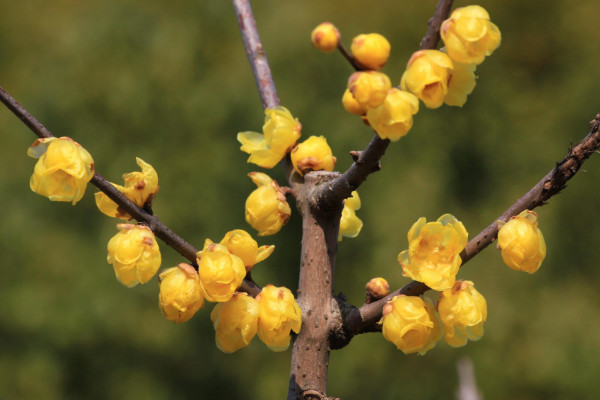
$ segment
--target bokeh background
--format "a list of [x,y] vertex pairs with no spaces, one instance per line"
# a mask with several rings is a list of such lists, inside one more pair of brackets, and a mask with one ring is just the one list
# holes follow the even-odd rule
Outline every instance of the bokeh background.
[[[254,186],[245,175],[252,170],[235,139],[236,132],[261,128],[264,116],[229,1],[158,0],[7,0],[0,2],[0,84],[57,136],[72,136],[93,154],[98,171],[113,182],[135,168],[136,155],[153,164],[159,173],[161,188],[153,209],[168,226],[199,248],[206,237],[217,241],[231,228],[251,229],[244,221],[244,200]],[[249,347],[227,356],[215,347],[208,306],[183,326],[166,322],[157,308],[157,281],[129,290],[118,283],[106,258],[106,243],[116,231],[115,223],[95,210],[92,186],[79,204],[53,203],[29,191],[28,182],[35,161],[24,154],[35,138],[6,108],[0,111],[0,399],[282,399],[287,393],[290,352],[272,353],[256,338]],[[464,108],[421,109],[410,134],[388,148],[382,168],[361,187],[363,230],[357,239],[344,239],[339,248],[336,289],[358,306],[364,301],[364,284],[373,276],[385,276],[395,289],[407,283],[396,261],[396,254],[407,247],[406,232],[421,215],[433,220],[448,211],[463,221],[472,238],[549,171],[588,131],[588,123],[600,109],[599,1],[592,0],[481,1],[503,33],[502,46],[478,68],[479,82]],[[538,212],[548,248],[547,259],[534,277],[508,269],[493,246],[468,263],[458,276],[472,280],[488,300],[489,315],[483,339],[456,350],[442,343],[424,357],[404,355],[378,333],[356,337],[347,348],[331,354],[329,393],[345,399],[451,399],[457,388],[456,361],[465,356],[472,360],[479,387],[486,399],[598,399],[600,366],[600,247],[600,157],[594,155],[564,191]],[[282,103],[301,119],[306,136],[325,134],[343,171],[352,163],[348,151],[362,149],[371,138],[371,130],[341,108],[340,99],[351,69],[339,54],[321,54],[310,45],[310,30],[325,19],[337,24],[347,46],[354,35],[367,32],[383,33],[392,44],[392,57],[384,70],[397,85],[409,56],[418,46],[436,1],[322,1],[290,2],[263,0],[253,6]],[[296,287],[300,243],[300,222],[297,213],[278,235],[259,239],[259,244],[276,244],[275,254],[253,272],[257,282]],[[164,268],[184,260],[173,251],[162,245]],[[279,168],[269,172],[283,183]]]

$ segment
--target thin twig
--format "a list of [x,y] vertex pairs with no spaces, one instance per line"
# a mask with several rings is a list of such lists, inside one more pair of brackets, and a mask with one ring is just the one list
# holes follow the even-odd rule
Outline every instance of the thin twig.
[[433,16],[428,22],[428,29],[427,33],[421,42],[420,47],[421,50],[426,49],[434,49],[436,48],[440,38],[440,28],[443,21],[448,18],[453,2],[453,0],[440,0],[437,6]]

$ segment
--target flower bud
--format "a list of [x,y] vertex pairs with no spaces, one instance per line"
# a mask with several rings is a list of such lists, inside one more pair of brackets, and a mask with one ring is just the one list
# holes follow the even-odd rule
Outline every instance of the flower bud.
[[334,51],[337,47],[339,43],[341,35],[337,28],[333,24],[329,22],[323,22],[314,29],[311,34],[311,41],[314,46],[321,51],[326,52],[330,52]]
[[399,295],[395,297],[383,307],[382,328],[383,337],[394,344],[405,354],[417,353],[423,355],[435,346],[436,342],[441,338],[441,327],[433,305],[429,299],[424,300],[419,297]]
[[450,214],[444,214],[435,222],[427,222],[424,217],[420,218],[411,228],[408,234],[409,248],[398,255],[398,260],[403,270],[403,275],[424,283],[434,290],[443,290],[451,288],[454,284],[456,275],[460,267],[462,261],[459,254],[465,247],[467,243],[468,234],[463,224]]
[[363,223],[356,215],[355,211],[361,208],[361,201],[357,192],[353,191],[350,197],[344,200],[344,207],[342,211],[338,236],[338,241],[342,241],[342,237],[348,237],[352,238],[358,236],[362,228]]
[[275,245],[266,245],[259,247],[256,241],[245,230],[237,229],[228,232],[221,241],[220,244],[225,246],[231,254],[238,256],[243,262],[246,268],[247,272],[257,263],[264,260],[270,256],[275,249]]
[[533,274],[539,269],[546,255],[546,245],[542,233],[538,227],[537,220],[537,215],[534,211],[525,210],[517,216],[513,217],[507,222],[497,221],[499,227],[498,240],[498,246],[501,250],[501,254],[504,261],[509,267],[518,271],[523,271]]
[[388,139],[392,141],[396,141],[407,134],[413,126],[413,115],[417,113],[419,109],[418,98],[411,93],[393,88],[388,91],[388,94],[383,104],[376,108],[367,110],[367,119],[370,125],[376,132],[381,139]]
[[352,114],[361,116],[365,114],[367,109],[359,104],[353,96],[349,89],[346,89],[343,95],[342,99],[342,103],[345,110]]
[[272,168],[284,158],[287,153],[291,151],[301,134],[301,125],[298,120],[294,118],[288,110],[284,107],[279,106],[271,109],[265,108],[265,122],[263,126],[263,134],[250,131],[238,133],[237,140],[242,144],[241,150],[249,154],[248,162],[253,163],[264,168]]
[[457,281],[452,288],[443,291],[440,295],[437,307],[444,329],[445,341],[450,345],[454,347],[460,347],[465,345],[469,339],[475,341],[480,339],[483,335],[484,330],[483,325],[487,317],[487,305],[485,299],[474,287],[472,281]]
[[153,233],[149,227],[143,225],[123,224],[117,224],[119,232],[109,240],[107,248],[108,251],[107,262],[113,265],[117,279],[124,285],[128,287],[135,287],[139,282],[143,284],[147,282],[155,275],[159,268],[161,263],[161,254],[156,240]]
[[52,201],[70,201],[74,205],[83,197],[87,184],[92,178],[94,174],[94,162],[90,154],[78,143],[67,137],[56,138],[52,137],[36,140],[29,148],[27,152],[28,156],[39,159],[35,166],[30,181],[30,187],[32,191],[48,198]]
[[204,304],[204,299],[201,292],[198,274],[194,268],[188,264],[181,263],[176,266],[168,269],[159,274],[159,283],[160,287],[159,300],[159,306],[166,319],[177,323],[181,323],[190,319]]
[[388,76],[384,73],[372,71],[364,71],[360,72],[356,72],[351,75],[348,81],[347,87],[350,91],[355,99],[361,107],[368,109],[378,107],[383,103],[391,86],[391,82]]
[[313,171],[318,171],[323,170],[328,171],[332,171],[336,162],[336,157],[333,156],[330,148],[324,136],[312,136],[303,142],[295,146],[291,153],[291,161],[296,171],[302,176],[308,172]]
[[465,7],[458,8],[453,11],[449,19],[445,20],[441,25],[440,34],[450,57],[456,61],[467,64],[479,64],[499,46],[501,41],[501,34],[497,26],[489,20],[489,15],[486,10],[479,6],[474,5]]
[[302,322],[302,312],[293,295],[290,290],[284,287],[276,287],[272,285],[266,285],[256,298],[259,303],[258,336],[272,351],[284,351],[289,347],[290,339],[290,330],[299,333]]
[[467,97],[474,90],[476,83],[476,76],[475,74],[476,64],[465,64],[457,62],[454,62],[454,68],[450,76],[448,84],[448,91],[444,99],[444,103],[451,106],[457,106],[461,107],[466,103]]
[[257,230],[259,236],[271,235],[277,233],[288,221],[291,215],[291,210],[289,205],[286,201],[285,196],[278,184],[267,175],[258,171],[247,174],[258,187],[248,197],[245,204],[245,219],[253,228]]
[[[136,162],[141,169],[141,172],[137,171],[123,174],[124,186],[113,184],[118,190],[122,192],[125,196],[139,207],[143,207],[147,204],[151,204],[152,200],[158,191],[158,177],[155,169],[149,164],[140,158],[136,157]],[[97,192],[95,195],[96,204],[101,212],[111,217],[126,219],[133,218],[121,208],[103,192]]]
[[259,309],[259,302],[245,293],[235,293],[229,301],[217,304],[211,313],[211,318],[215,332],[216,345],[222,351],[226,353],[232,353],[239,349],[248,345],[257,332]]
[[412,55],[407,64],[407,68],[401,79],[401,86],[403,90],[407,90],[413,93],[429,108],[435,109],[441,106],[448,91],[448,83],[453,67],[452,61],[448,55],[437,50],[419,50]]
[[243,261],[237,256],[230,253],[224,245],[214,243],[210,240],[206,239],[203,250],[197,253],[198,273],[202,292],[206,300],[213,302],[226,302],[232,297],[237,288],[239,288],[246,274],[246,270]]
[[367,297],[367,303],[383,298],[389,294],[389,285],[386,279],[380,277],[376,277],[371,279],[366,285]]
[[377,70],[384,66],[389,57],[391,46],[387,39],[382,35],[375,33],[368,34],[361,34],[353,38],[351,46],[352,55],[360,64],[368,69]]

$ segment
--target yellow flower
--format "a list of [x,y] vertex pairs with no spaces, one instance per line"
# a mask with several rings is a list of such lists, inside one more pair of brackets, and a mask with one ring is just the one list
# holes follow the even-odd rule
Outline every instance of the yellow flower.
[[266,285],[256,298],[259,303],[258,336],[272,351],[284,351],[289,347],[290,339],[290,330],[299,333],[302,322],[302,312],[293,295],[290,290],[284,287],[276,287],[272,285]]
[[[151,204],[152,200],[155,196],[159,189],[157,173],[153,167],[140,158],[136,158],[136,162],[141,169],[141,172],[137,171],[123,174],[124,186],[112,183],[118,190],[122,192],[125,196],[139,207],[143,207],[147,204]],[[101,212],[111,217],[126,219],[131,219],[131,216],[123,210],[103,192],[97,192],[95,195],[96,205]]]
[[214,243],[210,240],[206,239],[203,250],[197,253],[198,272],[202,293],[207,300],[213,302],[225,302],[230,300],[236,290],[241,284],[246,274],[246,269],[241,258],[230,253],[224,245]]
[[216,344],[219,349],[226,353],[232,353],[239,349],[248,345],[257,332],[257,328],[259,311],[259,302],[245,293],[235,293],[231,299],[227,302],[217,304],[211,313],[211,318],[216,335]]
[[373,71],[354,72],[348,80],[347,87],[348,88],[359,105],[365,109],[379,107],[384,101],[391,86],[391,82],[388,76],[384,73]]
[[395,297],[383,307],[382,330],[384,338],[394,344],[405,354],[417,353],[423,355],[435,346],[436,342],[441,338],[441,326],[433,305],[429,299],[424,300],[419,297],[399,295]]
[[143,284],[147,282],[155,275],[159,268],[161,263],[161,254],[156,240],[153,233],[149,227],[143,225],[123,224],[117,224],[119,232],[109,240],[107,248],[108,251],[107,262],[112,264],[117,278],[122,284],[128,287],[135,287],[139,282]]
[[475,74],[476,64],[465,64],[457,62],[454,62],[454,69],[451,74],[448,84],[448,91],[446,96],[444,99],[444,103],[451,106],[457,106],[461,107],[466,103],[467,97],[474,90],[476,83],[476,76]]
[[190,319],[204,304],[204,299],[201,292],[198,274],[194,268],[188,264],[181,263],[176,266],[168,269],[159,274],[160,293],[159,294],[159,306],[165,318],[176,323],[184,322]]
[[343,95],[342,99],[342,103],[345,110],[352,114],[361,116],[365,114],[367,109],[359,104],[353,96],[349,89],[346,89]]
[[447,20],[442,23],[440,31],[441,37],[444,42],[449,55],[452,59],[462,63],[473,64],[479,64],[484,60],[485,56],[491,55],[494,50],[499,47],[501,40],[501,34],[497,26],[489,20],[489,15],[486,10],[479,6],[474,5],[455,9]]
[[353,191],[350,197],[344,200],[344,207],[342,211],[338,236],[338,241],[342,241],[342,237],[348,237],[352,238],[358,236],[362,228],[363,223],[356,215],[355,211],[361,208],[361,201],[357,192]]
[[291,151],[301,134],[301,124],[291,114],[285,107],[276,107],[272,109],[265,109],[265,123],[263,126],[263,134],[249,131],[238,133],[237,140],[242,144],[241,150],[249,154],[248,162],[253,163],[264,168],[272,168],[284,158],[287,153]]
[[314,29],[311,34],[311,41],[314,46],[321,51],[326,52],[330,52],[334,51],[337,47],[339,43],[340,39],[340,34],[338,30],[332,23],[328,22],[323,22]]
[[277,233],[288,221],[291,215],[291,210],[289,205],[286,201],[285,196],[278,184],[267,175],[258,171],[247,174],[258,187],[248,197],[245,204],[245,219],[253,228],[257,230],[259,236],[271,235]]
[[498,246],[501,250],[501,254],[504,261],[509,267],[518,271],[524,271],[531,274],[537,271],[541,265],[546,255],[546,247],[543,235],[538,226],[537,219],[537,215],[534,211],[525,210],[517,216],[512,218],[508,222],[496,221],[500,229],[498,235]]
[[94,174],[94,162],[90,154],[76,142],[67,137],[56,138],[52,137],[37,140],[30,146],[27,152],[28,156],[39,159],[34,168],[34,172],[30,180],[30,187],[32,191],[48,198],[52,201],[71,201],[74,206],[84,195],[87,183],[91,180]]
[[361,65],[369,69],[376,70],[384,66],[389,57],[391,46],[387,39],[382,35],[375,33],[368,34],[361,34],[353,38],[351,46],[352,55]]
[[459,253],[466,247],[468,234],[462,223],[450,214],[444,214],[435,222],[427,222],[424,217],[420,218],[411,228],[408,234],[409,248],[398,255],[398,262],[402,265],[403,275],[424,283],[431,288],[438,291],[451,288],[454,284],[456,275],[462,262]]
[[437,50],[419,50],[412,55],[407,64],[407,68],[401,79],[401,86],[403,90],[407,90],[413,93],[429,108],[435,109],[441,106],[448,91],[448,83],[453,67],[452,61],[448,55]]
[[318,170],[332,171],[336,162],[336,157],[333,156],[330,148],[324,136],[312,136],[303,142],[295,146],[291,153],[291,161],[296,171],[301,175],[303,175],[311,171],[320,171]]
[[366,285],[367,294],[370,298],[375,299],[379,299],[384,297],[389,294],[389,285],[386,279],[379,277],[375,277],[370,280]]
[[487,305],[485,299],[474,287],[472,281],[457,281],[451,289],[444,290],[440,295],[437,307],[444,329],[445,341],[450,345],[454,347],[460,347],[465,345],[469,339],[474,341],[478,340],[483,336],[484,330],[483,325],[487,317]]
[[383,104],[379,107],[367,110],[367,119],[370,125],[376,132],[381,139],[388,139],[392,141],[396,141],[407,134],[413,126],[413,115],[417,113],[419,109],[418,98],[411,93],[393,88],[388,91],[388,94]]
[[220,244],[225,246],[231,254],[238,256],[243,262],[248,272],[257,263],[266,259],[273,253],[275,246],[273,245],[264,245],[259,248],[256,241],[246,231],[239,229],[228,231],[220,243]]

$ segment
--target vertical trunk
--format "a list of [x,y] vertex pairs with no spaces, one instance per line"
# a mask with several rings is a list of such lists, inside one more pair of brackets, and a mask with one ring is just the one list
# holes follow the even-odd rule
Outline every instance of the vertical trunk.
[[324,184],[337,176],[336,173],[319,172],[306,174],[304,191],[298,198],[303,220],[303,231],[298,296],[298,302],[303,312],[302,328],[293,345],[288,400],[302,399],[304,391],[326,393],[329,353],[328,337],[332,311],[332,292],[337,241],[342,205],[340,204],[333,210],[319,210],[309,199],[312,191],[318,184]]

